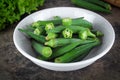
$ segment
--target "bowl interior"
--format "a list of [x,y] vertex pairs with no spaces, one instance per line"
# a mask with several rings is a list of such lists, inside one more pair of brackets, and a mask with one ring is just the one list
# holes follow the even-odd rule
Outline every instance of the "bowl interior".
[[102,39],[102,45],[93,49],[90,53],[85,59],[89,59],[94,57],[100,54],[105,54],[104,51],[108,51],[113,44],[114,40],[114,31],[112,27],[109,23],[109,22],[99,15],[90,11],[78,8],[75,8],[63,7],[61,8],[52,8],[39,11],[32,14],[23,19],[17,26],[14,32],[14,42],[17,47],[18,49],[19,47],[19,51],[23,54],[20,50],[21,50],[30,55],[34,57],[35,57],[35,54],[32,48],[31,47],[31,43],[29,39],[24,35],[20,32],[19,33],[18,28],[24,28],[31,24],[33,22],[35,22],[39,20],[45,20],[49,19],[53,16],[60,16],[64,18],[65,17],[70,17],[72,18],[85,17],[83,18],[89,21],[93,24],[93,28],[96,30],[98,30],[104,33],[104,35]]

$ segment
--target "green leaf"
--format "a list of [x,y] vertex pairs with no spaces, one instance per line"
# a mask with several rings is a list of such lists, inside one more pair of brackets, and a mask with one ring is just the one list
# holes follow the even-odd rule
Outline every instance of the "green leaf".
[[4,29],[6,26],[6,25],[11,24],[19,20],[20,20],[20,18],[23,14],[28,13],[29,14],[33,11],[37,10],[37,7],[42,6],[43,6],[44,2],[44,0],[26,0],[28,1],[24,0],[0,0],[0,30]]

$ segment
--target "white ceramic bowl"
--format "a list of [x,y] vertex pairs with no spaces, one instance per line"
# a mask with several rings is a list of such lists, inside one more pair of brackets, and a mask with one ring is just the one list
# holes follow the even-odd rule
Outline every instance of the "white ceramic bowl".
[[[59,7],[55,8],[51,8],[38,11],[28,16],[21,21],[20,22],[15,29],[13,36],[14,43],[16,47],[23,55],[34,63],[38,65],[39,66],[43,67],[47,69],[58,71],[68,71],[80,69],[85,67],[91,64],[103,56],[109,51],[113,44],[115,39],[115,34],[111,24],[104,18],[101,16],[95,13],[88,10],[83,9],[79,8],[69,7]],[[102,45],[92,50],[88,56],[83,60],[78,62],[70,63],[54,63],[40,60],[36,58],[33,50],[31,47],[31,45],[30,40],[26,37],[22,33],[18,31],[18,28],[22,28],[25,27],[33,22],[40,20],[46,20],[54,16],[69,17],[73,18],[84,17],[84,18],[92,23],[93,23],[93,28],[97,30],[102,31],[104,34],[104,36],[102,40]]]

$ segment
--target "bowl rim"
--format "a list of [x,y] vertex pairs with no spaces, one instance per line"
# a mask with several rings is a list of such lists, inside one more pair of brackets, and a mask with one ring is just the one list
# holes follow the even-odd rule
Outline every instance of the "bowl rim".
[[[53,8],[48,8],[37,11],[27,16],[20,21],[16,27],[13,34],[13,41],[15,45],[19,52],[27,58],[34,62],[40,63],[43,64],[52,65],[60,67],[75,66],[76,65],[83,64],[93,61],[95,61],[105,55],[112,47],[114,43],[115,39],[115,33],[113,28],[111,24],[102,16],[92,11],[81,8],[73,7],[51,7]],[[99,54],[91,58],[77,62],[69,63],[55,63],[46,61],[40,60],[28,54],[20,48],[17,44],[15,36],[16,31],[21,22],[25,19],[31,16],[32,15],[33,15],[39,12],[44,11],[51,9],[61,9],[59,8],[63,9],[67,8],[65,9],[75,9],[85,11],[98,16],[102,18],[103,19],[105,19],[103,20],[109,24],[109,28],[111,28],[113,34],[112,38],[113,37],[110,45],[103,51]]]

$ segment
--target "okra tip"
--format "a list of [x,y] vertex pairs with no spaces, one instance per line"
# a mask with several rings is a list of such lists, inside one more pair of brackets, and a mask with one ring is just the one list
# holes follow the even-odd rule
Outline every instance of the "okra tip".
[[18,30],[22,32],[23,30],[24,29],[18,28]]
[[98,37],[103,36],[105,35],[101,32],[99,30],[98,32],[97,30],[96,34]]
[[106,9],[111,10],[112,10],[111,5],[107,5]]
[[61,60],[58,58],[57,58],[53,61],[56,63],[61,63]]

